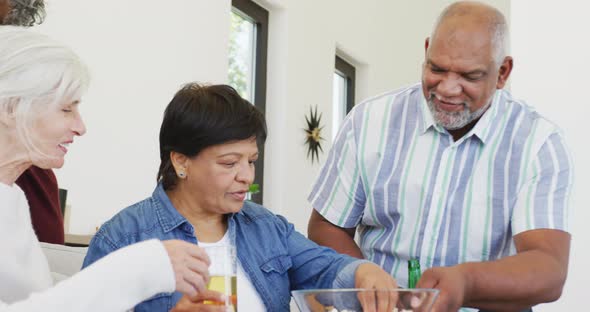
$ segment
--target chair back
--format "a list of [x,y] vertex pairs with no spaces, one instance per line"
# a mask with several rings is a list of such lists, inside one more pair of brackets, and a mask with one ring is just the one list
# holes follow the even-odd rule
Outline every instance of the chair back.
[[56,283],[73,275],[80,270],[88,249],[87,247],[73,247],[55,244],[45,243],[41,242],[41,247],[47,259],[55,283]]

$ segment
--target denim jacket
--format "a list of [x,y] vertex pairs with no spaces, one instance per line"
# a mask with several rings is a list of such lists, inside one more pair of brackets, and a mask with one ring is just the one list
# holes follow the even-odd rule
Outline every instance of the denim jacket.
[[[228,216],[228,228],[231,240],[236,244],[238,260],[263,301],[267,311],[289,311],[290,291],[298,289],[327,288],[354,288],[354,273],[358,265],[364,262],[337,253],[331,249],[319,246],[294,230],[293,226],[284,217],[275,215],[262,206],[246,201],[240,212]],[[163,240],[178,239],[199,244],[193,227],[173,206],[161,184],[158,184],[152,196],[123,210],[102,226],[91,241],[83,266],[87,266],[104,256],[122,247],[141,241],[156,238]],[[168,311],[173,308],[182,295],[177,292],[159,294],[136,306],[134,311]]]

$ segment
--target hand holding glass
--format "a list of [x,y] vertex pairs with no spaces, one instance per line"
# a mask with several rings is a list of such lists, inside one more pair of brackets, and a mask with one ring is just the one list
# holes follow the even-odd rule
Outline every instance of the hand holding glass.
[[203,247],[210,258],[211,263],[209,267],[209,272],[210,278],[207,289],[219,292],[225,295],[225,302],[217,302],[205,301],[206,304],[217,304],[226,306],[228,311],[237,311],[237,282],[236,278],[237,266],[236,250],[234,246],[228,245],[217,245],[213,246],[207,246]]

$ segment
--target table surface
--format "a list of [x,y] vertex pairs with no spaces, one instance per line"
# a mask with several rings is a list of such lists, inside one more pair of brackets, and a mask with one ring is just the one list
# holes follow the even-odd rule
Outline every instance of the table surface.
[[66,245],[73,246],[88,246],[91,239],[92,239],[93,235],[89,235],[69,234],[65,234],[65,241]]

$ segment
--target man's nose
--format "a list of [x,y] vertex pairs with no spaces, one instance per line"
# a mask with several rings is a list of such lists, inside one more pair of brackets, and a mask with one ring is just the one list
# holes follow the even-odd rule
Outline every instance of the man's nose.
[[457,96],[461,94],[462,90],[462,86],[459,77],[451,72],[443,78],[437,86],[437,93],[442,96],[447,97]]

